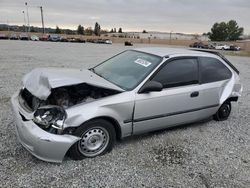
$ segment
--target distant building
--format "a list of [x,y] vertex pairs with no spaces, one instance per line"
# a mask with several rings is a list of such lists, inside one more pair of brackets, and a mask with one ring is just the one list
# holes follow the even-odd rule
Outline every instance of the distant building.
[[149,32],[145,33],[139,32],[125,32],[121,33],[106,33],[105,36],[112,37],[130,38],[150,39],[163,39],[180,40],[192,40],[196,39],[198,40],[207,41],[209,40],[207,35],[189,34],[179,33],[161,32]]

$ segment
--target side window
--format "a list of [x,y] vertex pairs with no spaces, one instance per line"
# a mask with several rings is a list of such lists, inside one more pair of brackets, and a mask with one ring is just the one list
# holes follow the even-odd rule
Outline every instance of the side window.
[[190,58],[186,59],[182,59],[174,60],[166,64],[155,76],[152,80],[162,83],[164,88],[174,87],[188,85],[193,84],[197,84],[198,82],[198,63],[196,59],[193,59]]
[[206,57],[200,57],[200,67],[201,83],[207,83],[219,81],[223,80],[230,79],[232,75],[231,71],[220,61],[214,58]]

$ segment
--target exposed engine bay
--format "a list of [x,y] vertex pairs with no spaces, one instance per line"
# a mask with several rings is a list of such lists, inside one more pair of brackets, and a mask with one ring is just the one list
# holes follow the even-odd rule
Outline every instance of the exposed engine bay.
[[23,89],[21,93],[21,96],[26,103],[28,108],[33,111],[42,106],[49,105],[54,105],[62,107],[65,109],[74,105],[84,102],[90,102],[94,100],[112,95],[119,93],[119,91],[108,89],[98,87],[94,86],[84,83],[80,84],[68,86],[65,86],[51,89],[51,93],[49,96],[46,100],[42,100],[36,97],[30,93],[27,89]]

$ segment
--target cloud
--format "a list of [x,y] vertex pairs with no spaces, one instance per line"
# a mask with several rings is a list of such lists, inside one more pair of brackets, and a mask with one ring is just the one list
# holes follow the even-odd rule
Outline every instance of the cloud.
[[96,16],[90,16],[89,18],[92,20],[100,20],[100,17]]
[[[45,25],[56,27],[55,25],[76,27],[79,23],[86,27],[91,26],[93,27],[95,22],[98,21],[103,28],[109,29],[115,27],[121,27],[125,30],[131,30],[142,31],[143,29],[150,30],[182,32],[195,33],[199,33],[208,32],[213,24],[218,21],[229,21],[230,19],[234,19],[238,22],[240,26],[244,27],[247,34],[250,33],[250,28],[249,21],[250,13],[249,9],[250,5],[250,0],[239,0],[235,1],[229,0],[94,0],[76,0],[72,1],[64,0],[27,0],[29,8],[31,24],[39,23],[40,19],[40,13],[37,7],[42,5],[44,9]],[[11,23],[23,24],[23,19],[22,10],[26,10],[23,2],[19,0],[0,0],[0,22],[6,22],[7,19]]]

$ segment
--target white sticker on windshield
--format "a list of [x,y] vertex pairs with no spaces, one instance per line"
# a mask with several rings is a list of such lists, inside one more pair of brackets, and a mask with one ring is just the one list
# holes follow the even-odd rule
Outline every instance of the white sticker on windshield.
[[149,62],[145,60],[138,58],[138,59],[134,61],[136,63],[141,65],[145,67],[147,67],[151,65],[151,62]]

